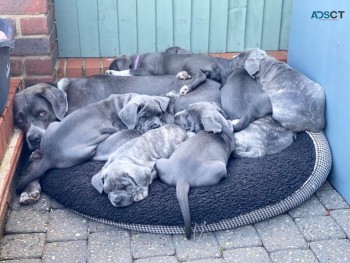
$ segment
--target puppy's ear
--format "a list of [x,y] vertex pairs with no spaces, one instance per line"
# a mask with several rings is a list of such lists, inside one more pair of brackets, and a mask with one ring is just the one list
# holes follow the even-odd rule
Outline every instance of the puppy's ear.
[[135,128],[138,120],[138,105],[134,103],[128,103],[119,111],[118,115],[119,117],[122,121],[127,127],[130,130]]
[[96,174],[92,177],[91,182],[92,186],[101,194],[103,193],[103,177],[101,171],[100,172]]
[[245,61],[245,65],[244,65],[246,70],[250,76],[254,78],[254,74],[255,74],[259,71],[260,65],[260,60],[256,59],[255,59],[250,58]]
[[165,112],[169,104],[170,100],[170,98],[163,96],[159,96],[155,97],[155,99],[159,104],[162,111]]
[[218,112],[222,115],[223,115],[223,116],[226,120],[228,117],[224,111],[224,110],[219,107],[215,102],[210,102],[210,104],[212,104]]
[[54,112],[57,119],[62,120],[66,113],[68,109],[68,103],[66,93],[54,87],[50,86],[46,86],[46,87],[42,89],[42,93],[40,93],[40,95],[47,99],[50,103],[52,106]]
[[222,131],[222,124],[217,121],[216,121],[214,117],[210,116],[211,117],[202,117],[201,119],[203,126],[204,130],[208,132],[219,133]]

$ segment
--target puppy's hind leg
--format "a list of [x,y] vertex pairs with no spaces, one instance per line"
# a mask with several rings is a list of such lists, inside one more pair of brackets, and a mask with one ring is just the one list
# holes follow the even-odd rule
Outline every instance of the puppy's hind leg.
[[180,90],[180,95],[185,95],[189,92],[193,90],[203,82],[205,81],[207,77],[206,76],[202,71],[196,71],[194,72],[186,71],[189,72],[192,77],[192,81],[186,85],[183,86]]

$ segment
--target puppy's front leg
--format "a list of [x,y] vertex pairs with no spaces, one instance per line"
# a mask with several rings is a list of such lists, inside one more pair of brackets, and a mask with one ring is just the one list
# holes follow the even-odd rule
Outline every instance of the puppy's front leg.
[[30,205],[35,203],[40,197],[41,191],[41,187],[39,181],[40,180],[35,180],[31,182],[30,182],[20,196],[20,204],[26,205]]

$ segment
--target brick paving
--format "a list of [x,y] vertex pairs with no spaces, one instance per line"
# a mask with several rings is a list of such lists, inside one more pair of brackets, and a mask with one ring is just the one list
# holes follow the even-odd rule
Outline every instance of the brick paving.
[[107,262],[136,263],[165,263],[186,262],[190,263],[261,262],[281,263],[296,262],[350,262],[350,207],[338,193],[329,183],[325,182],[322,186],[308,201],[284,214],[255,224],[229,230],[203,234],[190,240],[181,235],[160,235],[134,232],[103,224],[81,217],[71,212],[45,195],[35,206],[18,206],[18,197],[14,198],[8,215],[3,237],[0,242],[0,263],[23,263],[74,262],[103,263]]

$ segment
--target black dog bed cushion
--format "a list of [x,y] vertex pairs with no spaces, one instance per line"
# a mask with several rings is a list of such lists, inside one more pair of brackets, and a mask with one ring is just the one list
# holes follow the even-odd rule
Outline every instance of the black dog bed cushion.
[[[323,133],[309,133],[303,132],[298,134],[297,138],[293,144],[280,153],[260,158],[230,158],[228,165],[228,177],[218,184],[208,187],[190,188],[189,199],[193,227],[194,231],[203,232],[227,229],[257,222],[277,215],[297,206],[310,197],[321,185],[325,180],[330,170],[331,164],[330,150],[326,139]],[[105,162],[90,161],[74,167],[63,169],[52,169],[42,178],[41,182],[43,191],[56,200],[72,210],[89,218],[102,222],[115,225],[126,229],[145,232],[168,234],[183,234],[183,220],[176,196],[175,187],[167,185],[156,179],[150,187],[148,197],[140,202],[134,203],[127,207],[117,208],[113,206],[105,194],[101,195],[91,185],[91,177],[101,169]]]

